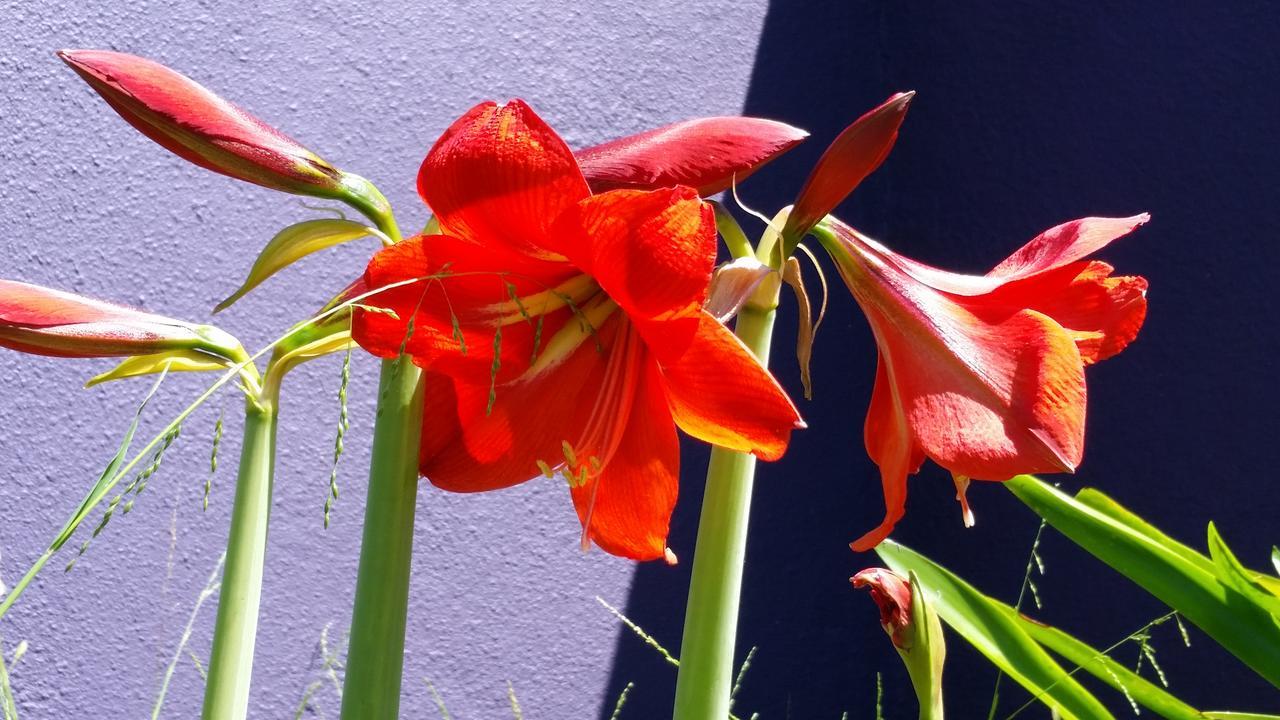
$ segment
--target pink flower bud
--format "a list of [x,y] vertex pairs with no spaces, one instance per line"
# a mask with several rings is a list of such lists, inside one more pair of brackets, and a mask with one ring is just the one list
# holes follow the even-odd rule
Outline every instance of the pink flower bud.
[[735,181],[740,182],[764,165],[801,142],[809,133],[777,121],[745,117],[713,117],[687,120],[612,141],[577,152],[575,157],[593,192],[621,189],[651,189],[682,185],[696,188],[700,195],[707,196],[728,189]]
[[98,50],[62,50],[57,55],[73,69],[127,121],[152,140],[190,162],[216,172],[276,190],[298,194],[340,198],[346,196],[343,173],[289,137],[183,75],[153,61],[128,54]]
[[217,354],[220,343],[212,334],[222,335],[216,330],[56,290],[14,281],[0,280],[0,346],[31,354],[78,358],[140,355],[178,349],[194,349],[209,350]]
[[907,579],[891,570],[880,568],[870,568],[859,572],[850,579],[855,588],[868,588],[874,601],[879,608],[881,625],[890,636],[895,646],[901,649],[909,648],[909,627],[911,623],[911,589]]
[[893,146],[914,92],[896,94],[849,125],[831,144],[816,164],[800,193],[781,233],[789,243],[798,242],[816,223],[833,210],[869,175],[881,164]]

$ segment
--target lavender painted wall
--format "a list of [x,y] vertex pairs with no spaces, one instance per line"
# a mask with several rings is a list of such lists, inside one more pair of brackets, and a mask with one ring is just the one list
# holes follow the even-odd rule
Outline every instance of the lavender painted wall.
[[[742,108],[766,3],[598,0],[590,3],[356,3],[277,0],[237,3],[128,0],[124,2],[0,3],[0,170],[0,276],[29,280],[200,321],[237,285],[257,249],[282,225],[319,215],[291,198],[200,171],[154,146],[120,120],[51,53],[61,47],[101,47],[141,53],[178,68],[277,125],[339,165],[374,179],[398,208],[405,227],[417,227],[427,216],[412,190],[417,166],[433,139],[454,117],[482,98],[526,97],[576,146],[690,115],[737,113]],[[614,699],[605,695],[618,628],[593,597],[625,604],[634,566],[598,552],[577,551],[577,525],[564,488],[549,481],[482,496],[450,496],[425,486],[420,494],[403,716],[436,717],[424,678],[437,686],[457,718],[504,717],[510,679],[529,718],[588,717]],[[31,648],[12,674],[23,718],[143,717],[225,538],[240,428],[238,396],[225,393],[194,416],[132,514],[117,515],[72,573],[60,570],[74,549],[55,560],[0,626],[6,650],[27,639]],[[339,471],[342,494],[327,532],[320,524],[338,408],[339,359],[331,358],[302,367],[286,381],[275,502],[253,698],[253,718],[291,717],[309,683],[322,679],[317,641],[327,626],[331,643],[347,626],[360,526],[377,363],[360,356],[350,386],[353,425]],[[108,460],[148,382],[135,380],[84,391],[81,382],[110,363],[30,358],[0,351],[0,577],[11,585],[42,549]],[[260,346],[360,270],[373,247],[366,244],[331,250],[288,269],[218,319],[252,349]],[[204,377],[176,377],[167,382],[142,424],[148,438],[208,382]],[[165,717],[193,717],[203,686],[189,657],[178,661]],[[215,420],[224,410],[227,428],[207,513],[200,510]],[[209,604],[196,620],[189,649],[206,658],[214,608]],[[337,715],[334,691],[322,684],[315,701],[329,718]]]

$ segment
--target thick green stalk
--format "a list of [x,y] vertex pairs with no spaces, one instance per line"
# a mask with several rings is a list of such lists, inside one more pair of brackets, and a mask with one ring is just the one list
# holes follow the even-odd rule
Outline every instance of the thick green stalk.
[[394,720],[398,719],[417,484],[418,457],[422,420],[422,394],[421,373],[408,358],[383,363],[362,543],[347,658],[341,717],[345,720]]
[[212,649],[209,662],[202,718],[206,720],[240,720],[246,717],[247,711],[268,528],[272,488],[276,425],[276,396],[247,400],[243,443],[232,515]]
[[[754,455],[717,448],[712,449],[700,519],[682,641],[673,720],[723,720],[729,717],[737,623],[751,499],[756,463]],[[747,305],[738,316],[735,330],[740,339],[767,366],[776,309]]]

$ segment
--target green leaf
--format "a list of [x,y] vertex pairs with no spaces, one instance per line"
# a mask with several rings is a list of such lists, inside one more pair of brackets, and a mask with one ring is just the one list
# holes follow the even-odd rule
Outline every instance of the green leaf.
[[1006,487],[1051,525],[1081,547],[1143,588],[1197,626],[1269,682],[1280,688],[1280,630],[1271,614],[1261,605],[1220,581],[1213,562],[1202,556],[1194,558],[1172,544],[1071,497],[1030,476],[1019,476],[1005,483]]
[[193,350],[176,350],[166,352],[127,358],[111,370],[96,376],[85,383],[87,388],[103,383],[126,378],[155,374],[165,371],[170,372],[189,372],[225,370],[230,366],[227,360],[219,357]]
[[1023,631],[1002,605],[988,598],[962,580],[918,553],[891,541],[883,541],[875,551],[894,570],[903,574],[914,572],[922,584],[931,591],[932,606],[940,617],[1004,672],[1035,695],[1037,700],[1067,718],[1097,719],[1113,717],[1102,704],[1059,666],[1046,651]]
[[1217,571],[1218,578],[1225,584],[1249,598],[1270,613],[1280,622],[1280,598],[1270,592],[1260,581],[1263,577],[1245,568],[1225,543],[1218,532],[1214,523],[1210,522],[1208,529],[1208,544],[1211,558]]
[[1192,548],[1173,539],[1099,490],[1092,488],[1084,488],[1077,493],[1075,499],[1084,505],[1100,512],[1112,519],[1117,521],[1137,533],[1175,553],[1187,561],[1210,573],[1214,572],[1212,561]]
[[1205,717],[1215,720],[1280,720],[1280,715],[1234,712],[1223,712],[1213,711],[1205,713]]
[[1155,712],[1168,720],[1203,720],[1204,716],[1197,710],[1178,699],[1159,686],[1145,679],[1099,651],[1059,629],[1043,624],[1017,613],[1012,607],[1004,606],[1005,610],[1029,636],[1045,647],[1124,694],[1139,705]]
[[285,228],[275,235],[261,252],[241,287],[216,307],[215,313],[227,308],[268,278],[289,265],[312,253],[365,236],[380,236],[386,244],[391,242],[377,230],[361,223],[339,219],[322,219],[301,222]]

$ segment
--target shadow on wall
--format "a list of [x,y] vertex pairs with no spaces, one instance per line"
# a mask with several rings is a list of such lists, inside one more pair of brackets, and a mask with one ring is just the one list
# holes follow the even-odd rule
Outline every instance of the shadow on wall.
[[[1280,146],[1271,141],[1280,116],[1280,17],[1263,2],[1177,7],[1155,1],[1092,9],[1065,2],[958,8],[949,4],[776,0],[767,16],[744,114],[782,119],[812,132],[809,142],[747,182],[744,201],[767,214],[790,202],[822,148],[847,123],[898,89],[919,91],[895,153],[839,212],[844,219],[919,259],[953,269],[984,272],[1037,232],[1075,216],[1153,213],[1154,223],[1102,255],[1123,273],[1141,273],[1151,280],[1151,314],[1137,343],[1118,358],[1091,370],[1088,457],[1077,476],[1059,478],[1067,489],[1097,485],[1188,543],[1203,547],[1205,523],[1214,518],[1252,566],[1265,567],[1280,506],[1280,493],[1259,490],[1257,470],[1270,467],[1280,396],[1275,377],[1280,341],[1270,314],[1274,268],[1280,265],[1275,187],[1280,186]],[[741,717],[806,718],[873,717],[877,670],[883,673],[886,717],[911,717],[916,708],[905,673],[879,627],[872,603],[849,588],[847,577],[877,560],[850,552],[846,543],[877,523],[883,511],[876,472],[862,449],[861,430],[876,358],[870,333],[838,284],[815,354],[816,402],[799,402],[811,429],[797,434],[788,458],[763,468],[756,485],[739,639],[740,655],[759,647],[736,706]],[[999,486],[981,483],[970,491],[979,527],[964,531],[948,477],[929,463],[912,482],[909,512],[894,537],[931,555],[987,592],[1015,600],[1038,521]],[[1163,613],[1159,604],[1049,530],[1041,547],[1049,572],[1037,581],[1045,607],[1032,613],[1104,647]],[[682,564],[639,566],[625,612],[677,655],[707,452],[686,441],[683,486],[670,541]],[[1200,707],[1276,712],[1276,693],[1192,628],[1192,649],[1183,648],[1176,629],[1161,627],[1153,639],[1174,693]],[[618,644],[609,697],[635,682],[622,720],[669,717],[675,674],[652,650],[625,631]],[[951,634],[946,684],[949,709],[959,717],[985,716],[996,672]],[[795,304],[784,300],[772,367],[795,397],[802,398],[793,355]],[[1018,686],[1005,683],[997,717],[1007,717],[1029,698]],[[1099,695],[1117,714],[1129,712],[1123,697],[1099,688]],[[1136,662],[1136,645],[1116,652],[1120,662]]]

